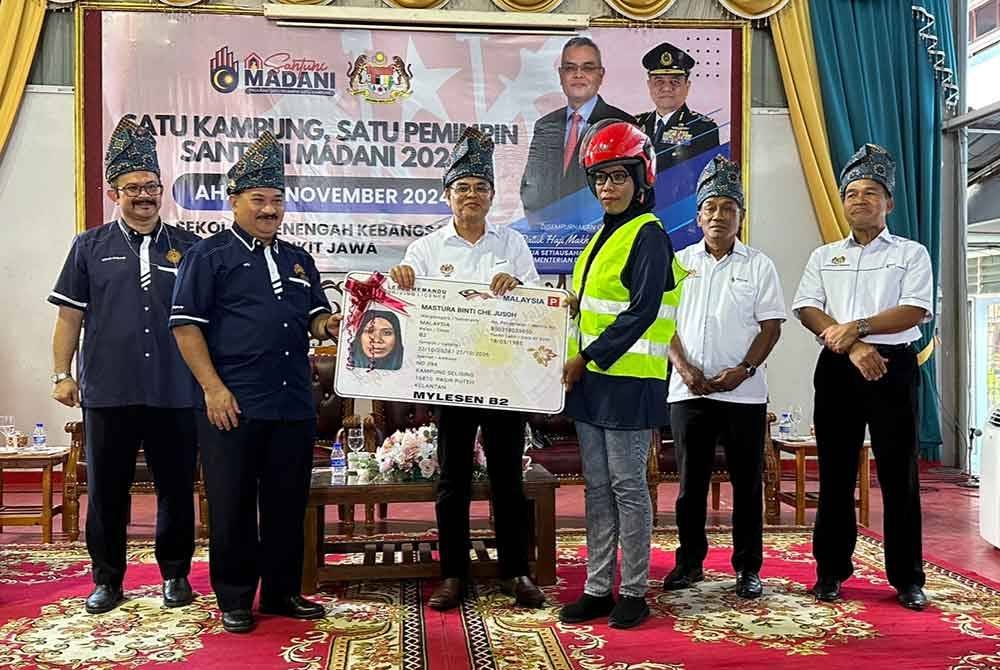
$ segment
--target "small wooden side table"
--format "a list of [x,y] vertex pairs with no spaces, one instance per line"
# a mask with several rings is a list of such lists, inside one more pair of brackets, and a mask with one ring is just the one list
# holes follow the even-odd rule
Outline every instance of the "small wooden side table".
[[[806,491],[806,457],[816,458],[817,454],[817,446],[815,440],[795,441],[772,438],[771,442],[779,469],[778,477],[773,478],[775,491],[769,493],[766,498],[777,501],[779,508],[781,502],[795,507],[795,525],[805,525],[805,509],[817,508],[818,503],[818,493]],[[865,527],[869,526],[870,508],[870,441],[865,441],[859,453],[858,464],[858,497],[854,504],[859,508],[859,524]],[[795,492],[783,492],[780,488],[780,464],[782,452],[795,455]],[[779,523],[780,509],[768,510],[767,523]]]
[[[440,563],[432,557],[438,541],[426,539],[420,534],[402,534],[392,542],[366,538],[353,538],[353,531],[340,541],[331,543],[325,541],[324,506],[410,502],[430,502],[436,499],[437,482],[377,483],[361,485],[331,485],[329,469],[313,470],[310,494],[305,516],[304,554],[302,593],[314,594],[324,582],[349,581],[373,579],[432,578],[440,576]],[[559,480],[536,462],[524,475],[524,490],[531,510],[525,522],[529,528],[529,569],[539,585],[556,584],[555,489],[559,487]],[[499,563],[489,557],[488,549],[496,546],[494,538],[474,539],[471,544],[477,558],[469,565],[470,577],[499,577]],[[325,557],[327,553],[360,555],[361,561],[353,563],[326,564]],[[472,482],[472,500],[490,500],[488,481]]]
[[[59,447],[36,453],[26,452],[0,455],[0,529],[5,525],[23,526],[38,525],[42,527],[42,543],[52,543],[52,521],[54,516],[62,512],[62,505],[53,505],[52,475],[54,466],[61,466],[64,471],[70,448]],[[42,469],[42,481],[41,500],[39,505],[6,505],[3,500],[3,470]]]

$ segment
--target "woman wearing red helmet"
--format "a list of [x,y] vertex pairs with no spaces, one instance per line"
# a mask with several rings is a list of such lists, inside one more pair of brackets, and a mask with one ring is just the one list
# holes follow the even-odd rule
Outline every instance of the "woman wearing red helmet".
[[[581,143],[580,159],[592,190],[604,210],[603,223],[578,258],[573,271],[573,290],[576,296],[574,326],[563,376],[567,391],[566,412],[574,419],[578,432],[586,490],[588,573],[582,596],[562,609],[559,618],[571,624],[609,615],[609,626],[628,629],[641,623],[650,613],[645,601],[648,580],[652,509],[646,482],[646,460],[655,429],[667,423],[667,353],[675,328],[674,315],[680,294],[674,279],[679,274],[668,235],[654,213],[655,156],[649,138],[636,126],[619,120],[594,124]],[[617,603],[612,593],[618,544],[622,548],[621,581]]]

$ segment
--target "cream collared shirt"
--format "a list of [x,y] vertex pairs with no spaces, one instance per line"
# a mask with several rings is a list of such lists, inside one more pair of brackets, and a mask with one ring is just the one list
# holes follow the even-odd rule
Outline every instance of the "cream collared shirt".
[[487,222],[485,234],[474,243],[470,243],[458,235],[453,220],[434,232],[416,240],[408,246],[401,264],[411,266],[418,277],[445,278],[489,284],[497,274],[506,273],[516,278],[526,285],[540,285],[540,280],[530,250],[524,237],[518,232],[507,226],[498,226]]
[[[771,259],[759,250],[747,246],[737,240],[731,253],[718,261],[709,253],[701,240],[677,253],[677,260],[690,274],[683,279],[680,302],[677,314],[677,333],[688,361],[702,370],[707,378],[714,377],[723,370],[740,364],[761,329],[760,322],[774,319],[785,321],[787,314],[778,273]],[[729,402],[757,404],[767,402],[767,386],[764,365],[733,391],[700,396],[692,394],[675,368],[670,374],[669,403],[703,397]]]
[[[823,311],[840,324],[873,316],[892,307],[907,305],[924,309],[924,323],[932,319],[934,292],[931,263],[927,249],[917,242],[889,233],[888,228],[884,230],[867,245],[860,245],[852,235],[843,240],[825,245],[813,251],[807,263],[792,305],[796,316],[803,307],[814,307]],[[920,330],[915,326],[901,332],[866,336],[861,340],[873,344],[905,344],[921,338]]]

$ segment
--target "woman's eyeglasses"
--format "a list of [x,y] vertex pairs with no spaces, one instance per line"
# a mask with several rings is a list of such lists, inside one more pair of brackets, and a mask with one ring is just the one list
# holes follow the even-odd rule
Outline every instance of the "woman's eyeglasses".
[[594,176],[595,183],[597,186],[601,186],[605,184],[610,180],[614,185],[623,185],[629,178],[629,174],[624,171],[615,171],[617,172],[609,173],[597,172]]

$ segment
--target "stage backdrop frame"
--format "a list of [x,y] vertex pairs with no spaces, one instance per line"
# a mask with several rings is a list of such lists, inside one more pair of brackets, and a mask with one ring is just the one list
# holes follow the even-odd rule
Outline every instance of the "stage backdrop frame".
[[[102,36],[102,20],[107,12],[178,14],[201,16],[218,15],[263,17],[263,9],[225,6],[174,8],[122,3],[82,2],[76,5],[75,18],[77,56],[75,65],[76,97],[76,120],[77,229],[81,231],[102,224],[106,219],[105,186],[103,178],[103,153],[110,128],[104,116],[104,94]],[[744,242],[750,242],[750,221],[749,166],[744,164],[749,155],[750,77],[750,25],[748,21],[660,20],[645,22],[606,18],[591,20],[589,34],[610,29],[653,30],[723,30],[731,33],[730,63],[729,152],[741,165],[746,204],[741,236]],[[352,269],[387,269],[398,257],[389,262],[372,264],[349,263],[336,267],[320,262],[323,272],[340,272]],[[542,264],[539,270],[544,274],[565,274],[569,267],[553,269]],[[461,32],[477,32],[474,25]],[[611,48],[605,47],[605,62]],[[603,87],[607,87],[609,78],[606,74]],[[170,192],[165,192],[164,199],[171,198]],[[408,27],[415,32],[420,27]]]

